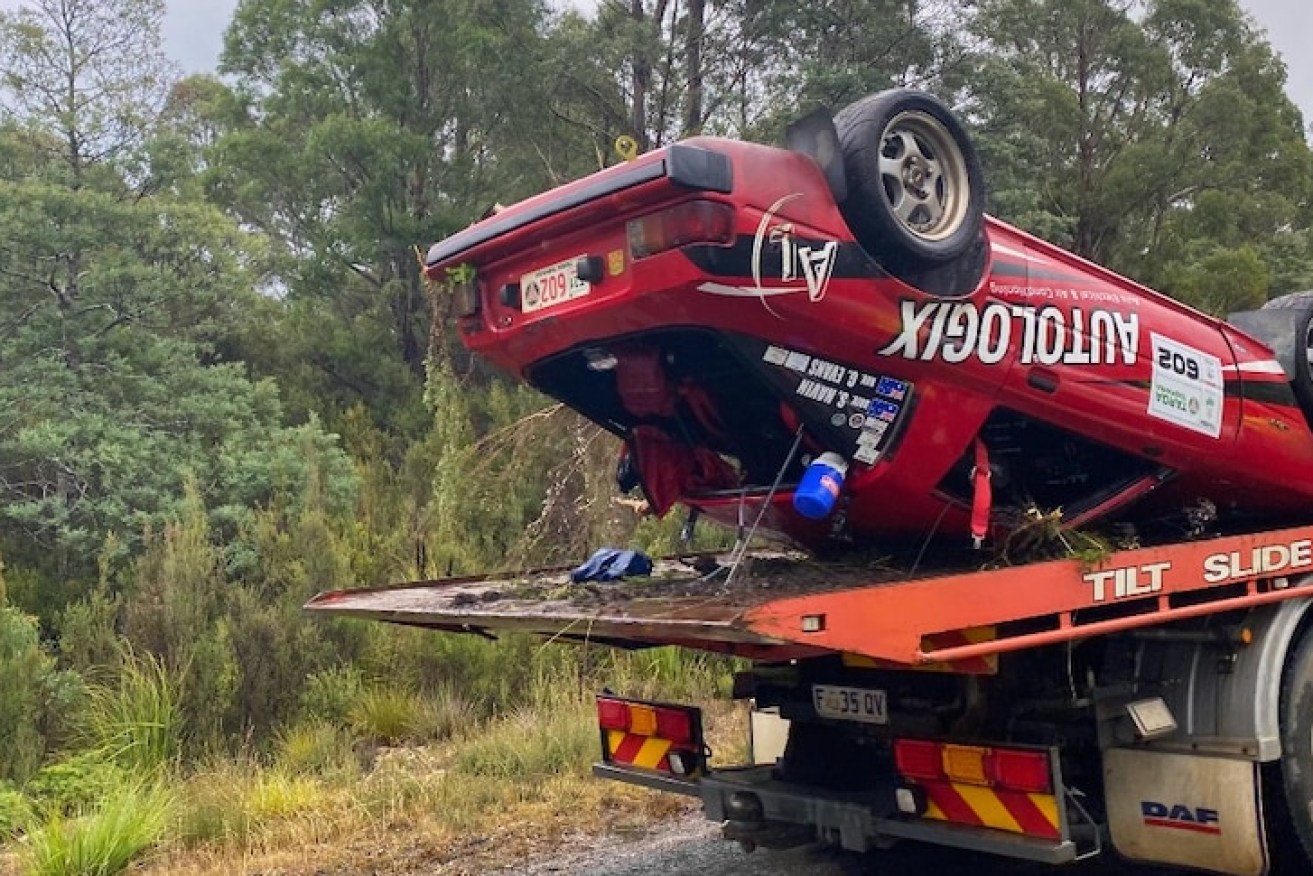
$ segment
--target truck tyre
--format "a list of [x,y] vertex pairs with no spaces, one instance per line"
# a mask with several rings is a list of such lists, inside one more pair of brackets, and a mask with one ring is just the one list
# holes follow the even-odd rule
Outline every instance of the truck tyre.
[[1306,873],[1313,862],[1313,634],[1306,632],[1293,647],[1283,673],[1280,697],[1280,725],[1282,756],[1280,762],[1280,789],[1267,798],[1276,802],[1268,822],[1268,835],[1278,866],[1273,873]]
[[982,232],[984,191],[978,155],[961,124],[947,106],[929,94],[909,89],[893,89],[871,95],[842,109],[835,118],[848,188],[847,199],[839,206],[857,241],[878,263],[899,276],[930,269],[962,257],[977,245]]
[[1261,309],[1265,311],[1278,310],[1288,312],[1291,320],[1295,322],[1295,346],[1291,387],[1306,417],[1313,423],[1313,290],[1290,293],[1266,302]]

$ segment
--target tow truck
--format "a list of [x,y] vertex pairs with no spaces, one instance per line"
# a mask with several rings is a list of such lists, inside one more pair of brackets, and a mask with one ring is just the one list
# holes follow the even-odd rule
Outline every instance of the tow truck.
[[[657,514],[678,506],[741,530],[730,556],[659,562],[651,578],[562,597],[562,569],[321,593],[309,610],[457,632],[517,631],[624,648],[678,646],[744,657],[733,694],[753,702],[754,756],[740,767],[711,766],[698,708],[598,695],[599,776],[699,798],[706,815],[747,848],[821,842],[867,852],[907,839],[1058,865],[1103,855],[1236,876],[1313,872],[1313,332],[1313,293],[1294,293],[1220,321],[984,215],[980,163],[963,125],[943,102],[901,88],[796,122],[784,148],[706,137],[677,142],[501,211],[430,248],[426,271],[456,299],[465,345],[617,434],[625,448],[617,473],[620,489],[640,488]],[[764,531],[792,550],[766,554],[749,546]]]

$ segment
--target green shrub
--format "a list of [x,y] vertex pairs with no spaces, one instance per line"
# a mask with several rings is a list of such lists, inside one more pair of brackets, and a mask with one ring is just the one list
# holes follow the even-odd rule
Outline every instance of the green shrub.
[[249,824],[242,801],[252,771],[260,769],[258,765],[240,760],[217,763],[212,769],[195,774],[185,783],[176,835],[181,843],[187,846],[246,837]]
[[90,809],[96,802],[110,797],[114,790],[129,780],[123,768],[110,761],[101,750],[81,753],[62,761],[44,766],[25,786],[25,791],[42,811],[59,814],[69,814]]
[[11,784],[0,782],[0,843],[25,831],[33,815],[31,803],[26,796]]
[[463,734],[479,724],[483,718],[480,707],[450,687],[443,687],[425,698],[421,716],[420,734],[422,738],[429,740],[442,740]]
[[113,614],[117,609],[116,603],[94,593],[66,606],[61,612],[56,622],[59,630],[58,651],[61,665],[93,677],[95,672],[114,671],[121,657],[120,642],[114,628]]
[[177,707],[189,740],[201,749],[219,746],[234,714],[238,672],[226,616],[230,590],[224,575],[222,551],[212,543],[214,537],[196,481],[188,478],[179,520],[144,538],[144,550],[132,566],[133,585],[121,608],[125,638],[137,652],[153,654],[173,677]]
[[121,872],[162,839],[169,823],[173,802],[172,796],[156,785],[129,784],[85,814],[72,817],[54,812],[46,822],[31,832],[22,855],[29,876],[110,876]]
[[364,688],[364,676],[359,668],[348,666],[339,666],[312,673],[306,679],[301,699],[301,712],[307,718],[341,723],[348,719],[352,706],[360,697]]
[[36,620],[14,608],[0,606],[0,741],[0,779],[25,780],[39,767],[47,749],[47,741],[41,729],[45,722],[44,689],[54,675],[54,662],[40,647]]
[[235,696],[236,726],[252,732],[257,740],[269,740],[274,729],[294,719],[300,706],[305,678],[329,661],[319,628],[305,618],[297,604],[285,603],[271,606],[262,595],[250,586],[241,586],[232,591],[227,623],[230,627],[233,653],[238,672]]
[[244,800],[244,808],[253,825],[261,827],[276,821],[291,819],[301,815],[313,815],[323,806],[326,796],[322,786],[313,779],[301,776],[291,776],[276,770],[261,773],[247,790]]
[[328,796],[322,784],[308,777],[289,775],[281,770],[269,770],[248,762],[229,762],[218,765],[214,771],[195,775],[186,786],[186,801],[181,813],[177,830],[177,837],[186,845],[213,842],[243,842],[266,831],[271,825],[300,817],[313,817],[327,807]]

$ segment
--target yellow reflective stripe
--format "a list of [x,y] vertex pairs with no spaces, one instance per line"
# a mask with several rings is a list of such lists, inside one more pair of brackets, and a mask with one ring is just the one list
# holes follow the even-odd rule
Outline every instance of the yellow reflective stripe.
[[609,755],[614,756],[627,735],[624,731],[614,730],[607,730],[607,749]]
[[646,740],[632,762],[636,766],[655,770],[660,764],[661,760],[671,747],[671,743],[663,739],[652,737]]
[[938,806],[933,800],[927,800],[924,817],[939,820],[947,821],[947,816]]
[[1056,829],[1060,828],[1057,797],[1052,795],[1046,795],[1033,793],[1027,795],[1030,800],[1049,823]]
[[1023,832],[1019,824],[991,789],[972,785],[954,783],[953,787],[980,819],[985,826],[1007,830],[1019,833]]

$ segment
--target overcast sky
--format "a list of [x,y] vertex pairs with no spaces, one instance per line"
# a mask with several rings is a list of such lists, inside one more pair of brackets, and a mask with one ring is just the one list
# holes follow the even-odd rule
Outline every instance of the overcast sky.
[[[1287,92],[1302,109],[1306,125],[1313,123],[1313,3],[1308,0],[1240,0],[1241,4],[1266,32],[1269,40],[1286,61],[1288,68]],[[238,0],[167,0],[168,12],[164,27],[166,50],[190,72],[211,71],[215,68],[222,43],[222,36]],[[0,6],[14,6],[18,0],[0,0]]]

